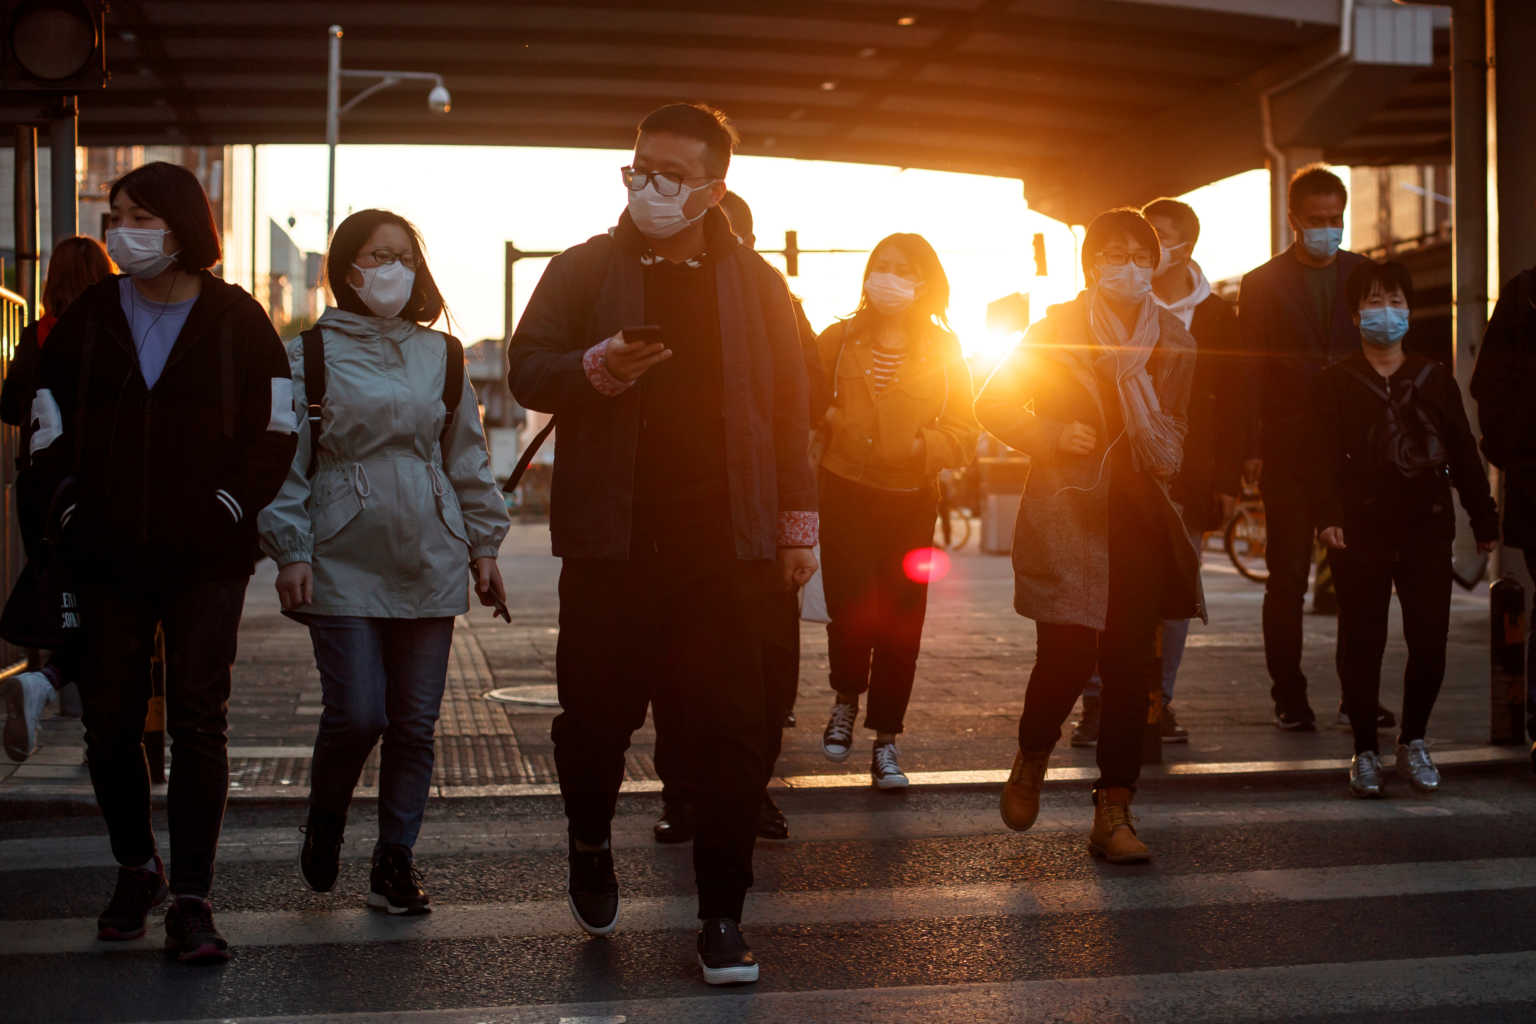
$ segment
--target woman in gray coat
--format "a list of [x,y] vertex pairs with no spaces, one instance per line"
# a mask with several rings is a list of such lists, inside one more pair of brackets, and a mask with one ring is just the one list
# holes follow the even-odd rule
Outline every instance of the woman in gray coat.
[[990,379],[976,402],[977,418],[999,439],[1030,456],[1031,466],[1014,534],[1015,609],[1037,623],[1037,656],[1019,725],[1019,749],[1001,800],[1002,818],[1014,830],[1028,830],[1038,813],[1040,786],[1064,721],[1097,664],[1103,683],[1103,704],[1090,849],[1114,863],[1146,860],[1150,854],[1130,823],[1129,805],[1138,774],[1149,691],[1161,684],[1155,670],[1158,623],[1202,614],[1196,555],[1167,488],[1180,466],[1195,358],[1195,344],[1176,317],[1154,303],[1149,287],[1160,253],[1157,234],[1135,209],[1102,213],[1087,229],[1082,256],[1088,287],[1076,300],[1053,308]]
[[312,760],[310,804],[300,865],[311,888],[327,892],[336,880],[347,809],[366,759],[382,736],[377,839],[367,905],[396,914],[426,913],[430,907],[411,853],[422,823],[434,760],[434,731],[444,691],[455,616],[467,612],[470,571],[481,603],[494,608],[506,600],[495,557],[509,527],[505,505],[493,480],[475,394],[465,379],[452,409],[444,401],[450,358],[463,359],[458,343],[427,327],[443,314],[443,302],[424,259],[418,234],[406,220],[385,210],[363,210],[337,227],[327,259],[327,280],[336,304],[317,321],[325,379],[322,387],[307,379],[303,337],[288,344],[296,407],[301,410],[298,451],[278,498],[260,514],[261,546],[281,566],[276,587],[285,613],[309,626],[325,704]]

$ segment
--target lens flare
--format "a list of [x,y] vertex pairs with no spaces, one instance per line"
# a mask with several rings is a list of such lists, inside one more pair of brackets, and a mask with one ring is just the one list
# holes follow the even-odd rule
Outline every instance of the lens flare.
[[951,560],[945,551],[936,548],[926,547],[912,550],[906,554],[903,560],[903,571],[908,579],[917,583],[931,583],[945,578],[951,569]]

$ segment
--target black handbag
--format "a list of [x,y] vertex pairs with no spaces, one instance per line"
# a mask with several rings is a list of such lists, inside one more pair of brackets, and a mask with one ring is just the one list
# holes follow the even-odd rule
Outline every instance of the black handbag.
[[71,568],[54,542],[46,540],[39,545],[38,556],[27,561],[0,614],[0,637],[19,647],[58,650],[78,648],[83,639],[78,603]]

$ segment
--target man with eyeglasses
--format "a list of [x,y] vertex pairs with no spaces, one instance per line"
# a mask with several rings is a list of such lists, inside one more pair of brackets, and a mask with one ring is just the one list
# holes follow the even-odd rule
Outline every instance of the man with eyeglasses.
[[805,375],[791,298],[780,274],[735,237],[719,204],[736,134],[722,113],[701,105],[675,104],[657,109],[640,123],[632,166],[621,169],[628,205],[615,228],[552,259],[508,346],[513,397],[528,408],[554,413],[558,424],[551,504],[553,551],[562,559],[557,679],[562,710],[551,730],[569,828],[569,903],[579,925],[594,936],[615,928],[621,903],[608,835],[630,740],[650,704],[656,726],[674,739],[672,784],[699,815],[693,855],[699,899],[698,961],[709,984],[756,982],[759,968],[739,929],[761,801],[769,772],[760,614],[767,589],[800,587],[815,570],[816,498],[805,450],[809,433]]
[[[1239,298],[1239,328],[1245,359],[1245,476],[1262,476],[1261,487],[1265,508],[1268,576],[1262,610],[1262,626],[1276,727],[1286,731],[1314,731],[1316,717],[1307,699],[1307,681],[1301,667],[1303,606],[1313,557],[1316,513],[1309,480],[1311,452],[1303,442],[1319,376],[1325,367],[1359,350],[1359,333],[1347,303],[1337,301],[1351,272],[1367,258],[1340,248],[1348,194],[1344,183],[1321,163],[1299,169],[1288,185],[1288,217],[1297,240],[1288,249],[1243,277]],[[1384,727],[1396,724],[1390,712],[1379,708],[1378,721]]]

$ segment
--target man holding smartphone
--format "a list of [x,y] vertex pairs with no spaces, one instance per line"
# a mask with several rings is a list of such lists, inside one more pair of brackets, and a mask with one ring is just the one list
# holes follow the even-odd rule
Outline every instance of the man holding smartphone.
[[608,836],[629,742],[651,703],[657,726],[678,740],[676,784],[699,814],[694,856],[701,923],[697,960],[712,985],[757,981],[758,966],[738,927],[751,867],[758,810],[769,772],[759,609],[767,589],[800,587],[815,570],[815,485],[804,455],[808,434],[806,382],[791,299],[779,273],[736,239],[718,205],[736,136],[723,114],[705,106],[674,104],[655,110],[640,125],[632,166],[622,169],[629,203],[615,228],[552,259],[509,345],[509,385],[520,404],[558,417],[551,518],[554,554],[562,558],[557,679],[562,709],[551,730],[570,832],[569,905],[588,933],[606,935],[616,926],[621,901]]

